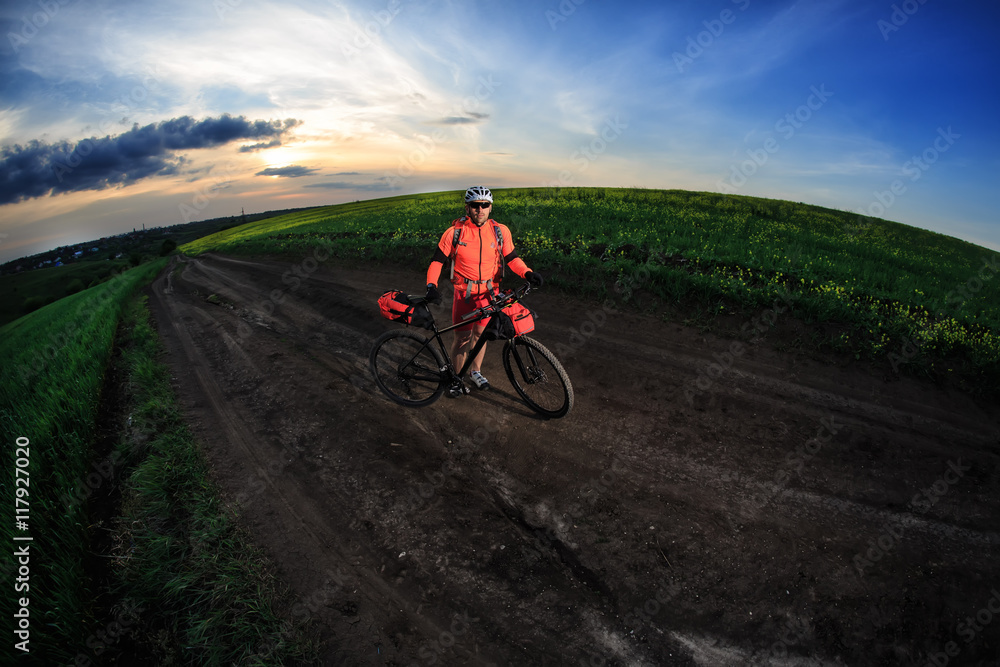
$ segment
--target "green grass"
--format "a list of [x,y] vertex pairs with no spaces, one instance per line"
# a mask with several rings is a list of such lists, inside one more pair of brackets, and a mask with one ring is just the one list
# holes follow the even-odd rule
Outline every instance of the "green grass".
[[120,260],[115,261],[102,260],[98,261],[83,261],[63,266],[42,268],[15,274],[0,276],[0,327],[34,310],[67,296],[109,280],[116,274],[127,268],[127,262]]
[[[75,647],[83,646],[86,615],[94,593],[81,583],[87,581],[83,567],[88,540],[88,521],[82,503],[66,503],[62,495],[87,478],[101,389],[123,301],[154,276],[163,263],[154,263],[130,270],[106,283],[62,299],[0,328],[0,357],[4,359],[0,373],[0,428],[8,441],[27,437],[30,442],[30,513],[28,534],[34,538],[34,556],[31,561],[30,594],[32,620],[31,653],[38,658],[68,663],[75,655]],[[5,505],[11,508],[0,528],[4,543],[11,546],[14,532],[13,500]],[[2,576],[8,586],[13,573],[5,556]],[[7,463],[8,485],[3,486],[9,494],[13,467]]]
[[126,314],[121,345],[124,366],[128,374],[129,410],[133,425],[127,439],[140,444],[134,469],[123,487],[122,514],[116,522],[113,542],[118,546],[112,556],[120,578],[116,597],[127,598],[146,610],[135,631],[137,642],[154,656],[156,664],[228,665],[233,664],[281,664],[308,656],[313,648],[284,623],[276,610],[283,596],[264,556],[237,525],[234,515],[220,503],[218,491],[210,481],[206,462],[183,421],[172,392],[169,371],[159,360],[162,350],[141,299],[131,302]]
[[[30,568],[30,654],[35,664],[76,664],[77,656],[95,660],[95,633],[113,623],[128,625],[128,638],[158,657],[157,664],[278,664],[309,649],[292,627],[281,623],[274,610],[280,597],[264,560],[237,529],[232,516],[219,503],[201,456],[182,422],[170,389],[168,373],[157,359],[162,351],[140,303],[131,298],[166,265],[166,258],[130,270],[102,284],[61,299],[0,328],[0,426],[8,444],[7,511],[0,533],[8,548],[0,564],[0,581],[13,592],[16,569],[12,557],[15,534],[13,492],[15,438],[29,439],[28,531],[16,531],[17,536],[32,536]],[[95,450],[99,409],[116,342],[116,330],[128,378],[122,387],[133,427],[124,433],[113,461],[115,483],[97,473],[109,465]],[[114,545],[110,582],[92,582],[86,566],[94,540],[106,535]],[[95,499],[115,490],[123,475],[121,517],[108,519],[108,507],[95,507]],[[102,608],[99,599],[118,601],[113,609]]]
[[[971,391],[992,393],[1000,386],[1000,255],[954,238],[889,221],[861,217],[853,213],[784,201],[707,193],[635,189],[569,188],[499,190],[493,217],[509,225],[520,254],[534,267],[546,272],[557,287],[589,297],[637,303],[687,319],[732,314],[747,318],[783,295],[795,303],[794,312],[803,322],[828,324],[818,345],[942,378],[958,378]],[[343,259],[425,267],[448,220],[461,215],[461,192],[443,192],[329,206],[263,220],[199,239],[180,248],[191,255],[210,250],[233,253],[300,256],[320,247]]]
[[[1000,280],[997,254],[953,238],[882,220],[861,219],[855,214],[788,202],[693,192],[595,189],[497,191],[496,218],[510,226],[521,255],[556,288],[594,299],[610,299],[678,318],[732,315],[745,322],[780,296],[793,302],[795,316],[828,332],[822,346],[965,383],[962,387],[995,397],[1000,387]],[[126,450],[131,474],[122,491],[122,518],[115,525],[117,594],[146,608],[131,635],[154,647],[163,662],[279,662],[303,650],[264,602],[277,594],[264,563],[241,536],[207,481],[207,473],[175,406],[149,323],[134,304],[124,331],[132,411],[147,447]],[[71,662],[91,632],[109,619],[94,617],[84,562],[92,529],[86,503],[66,502],[66,494],[93,473],[95,420],[124,304],[165,265],[161,259],[66,297],[0,327],[0,426],[10,442],[19,437],[30,439],[30,534],[35,537],[30,588],[33,657],[56,665]],[[424,269],[449,219],[461,215],[459,191],[392,198],[299,211],[229,229],[182,246],[182,251],[302,256],[319,248],[346,261],[373,264],[384,261]],[[15,570],[9,550],[0,563],[0,579],[11,588]],[[7,545],[13,545],[13,503],[0,532]]]

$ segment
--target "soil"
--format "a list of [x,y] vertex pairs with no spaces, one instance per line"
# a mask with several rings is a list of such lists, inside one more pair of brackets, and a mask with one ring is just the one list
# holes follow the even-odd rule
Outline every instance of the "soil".
[[[716,337],[676,323],[610,309],[542,288],[525,301],[539,315],[533,336],[561,357],[575,388],[575,407],[563,420],[541,420],[517,398],[501,367],[499,342],[488,345],[484,371],[494,388],[418,409],[398,407],[378,390],[367,368],[372,340],[395,324],[380,318],[375,300],[386,289],[421,291],[422,274],[394,267],[348,268],[310,258],[297,263],[210,255],[178,259],[152,286],[150,306],[167,349],[181,403],[225,494],[296,597],[292,621],[308,621],[322,644],[323,665],[951,665],[1000,663],[1000,409],[960,393],[884,372],[857,361],[778,349],[800,327],[783,307],[750,322],[774,323],[749,342]],[[451,310],[447,301],[434,314],[445,323]]]

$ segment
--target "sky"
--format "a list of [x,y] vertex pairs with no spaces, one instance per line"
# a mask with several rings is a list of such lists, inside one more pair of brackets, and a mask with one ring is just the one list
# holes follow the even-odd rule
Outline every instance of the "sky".
[[642,187],[735,193],[804,202],[898,221],[1000,250],[1000,224],[993,197],[1000,171],[1000,134],[995,106],[1000,98],[1000,2],[986,1],[902,0],[732,0],[612,3],[602,0],[362,1],[170,0],[148,3],[119,0],[0,0],[0,262],[121,232],[240,214],[486,185],[491,188],[570,186]]

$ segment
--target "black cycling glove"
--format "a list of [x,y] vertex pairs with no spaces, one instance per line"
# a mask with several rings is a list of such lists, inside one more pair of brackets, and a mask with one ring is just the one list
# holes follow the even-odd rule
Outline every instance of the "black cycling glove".
[[427,289],[426,298],[429,303],[436,305],[440,305],[442,302],[442,296],[440,292],[436,286],[432,284],[428,284]]
[[538,288],[542,287],[544,283],[544,278],[538,273],[533,271],[529,271],[525,274],[525,278],[533,287]]

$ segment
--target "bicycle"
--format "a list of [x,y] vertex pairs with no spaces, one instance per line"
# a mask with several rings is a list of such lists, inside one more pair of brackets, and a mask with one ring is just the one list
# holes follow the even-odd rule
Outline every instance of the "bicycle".
[[[516,289],[492,293],[489,304],[472,312],[461,322],[438,330],[431,313],[429,328],[434,336],[427,337],[406,329],[393,329],[382,334],[374,343],[369,356],[369,366],[377,385],[393,402],[410,407],[423,407],[431,404],[456,382],[462,382],[473,360],[489,339],[486,334],[503,308],[519,301],[532,290],[529,282]],[[521,398],[532,410],[547,418],[563,418],[572,408],[574,399],[573,388],[567,373],[554,354],[539,342],[522,334],[506,340],[502,351],[503,364],[507,377]],[[456,372],[447,349],[442,339],[443,334],[471,321],[480,321],[490,317],[483,334],[469,353],[461,370]],[[429,313],[426,297],[413,295],[408,297],[414,306],[424,306]]]

